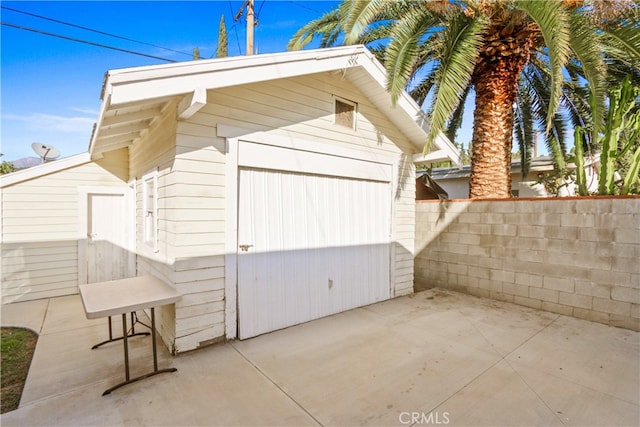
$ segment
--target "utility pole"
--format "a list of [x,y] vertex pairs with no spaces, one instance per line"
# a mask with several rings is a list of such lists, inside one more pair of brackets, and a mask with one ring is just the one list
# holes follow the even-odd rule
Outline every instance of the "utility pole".
[[247,30],[246,51],[246,55],[253,55],[254,51],[254,0],[247,0]]
[[234,17],[234,21],[238,20],[242,14],[245,7],[247,8],[247,12],[246,19],[247,23],[246,34],[246,55],[253,55],[254,51],[254,26],[255,22],[254,9],[254,0],[245,0],[240,8]]

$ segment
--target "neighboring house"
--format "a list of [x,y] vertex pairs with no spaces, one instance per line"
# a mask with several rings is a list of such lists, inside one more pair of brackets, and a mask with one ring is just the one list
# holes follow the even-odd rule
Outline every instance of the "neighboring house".
[[[532,160],[529,172],[523,180],[521,170],[521,162],[512,162],[511,174],[512,178],[512,196],[517,197],[552,197],[556,195],[548,193],[543,185],[536,183],[541,175],[554,172],[554,164],[552,158],[544,156]],[[450,199],[465,199],[469,197],[470,165],[459,168],[455,167],[449,168],[441,168],[432,170],[431,177],[447,192]],[[588,190],[593,192],[597,191],[598,180],[597,171],[599,156],[595,158],[585,160],[585,168]],[[558,196],[564,197],[577,195],[577,185],[574,180],[567,180],[559,189]],[[569,171],[575,171],[575,164],[569,163],[567,167]]]
[[433,154],[422,154],[427,134],[421,109],[404,93],[394,107],[385,89],[385,70],[363,45],[327,49],[209,60],[108,71],[103,87],[101,112],[87,154],[60,160],[2,178],[2,289],[3,303],[77,293],[77,284],[152,273],[184,294],[181,302],[159,309],[159,332],[173,352],[182,352],[224,339],[245,338],[412,292],[415,221],[414,155],[423,161],[458,160],[459,153],[445,137],[435,142]]

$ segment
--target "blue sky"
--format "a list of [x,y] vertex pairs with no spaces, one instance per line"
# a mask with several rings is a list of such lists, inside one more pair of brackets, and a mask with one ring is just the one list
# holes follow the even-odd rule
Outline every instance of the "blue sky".
[[[110,69],[168,63],[162,60],[112,50],[2,25],[0,29],[0,105],[1,127],[0,135],[2,159],[10,161],[35,155],[31,148],[33,142],[51,145],[59,150],[62,158],[87,151],[93,123],[97,121],[100,105],[100,92],[105,72]],[[240,9],[242,1],[65,1],[1,1],[0,15],[2,22],[177,61],[191,60],[193,48],[199,47],[201,58],[215,57],[220,17],[224,14],[228,37],[229,56],[245,55],[245,20],[234,22],[233,16]],[[337,1],[314,1],[254,0],[259,22],[255,30],[255,45],[259,54],[285,51],[287,42],[301,26],[338,5]],[[29,13],[146,43],[142,44],[88,31],[13,11],[7,8]]]

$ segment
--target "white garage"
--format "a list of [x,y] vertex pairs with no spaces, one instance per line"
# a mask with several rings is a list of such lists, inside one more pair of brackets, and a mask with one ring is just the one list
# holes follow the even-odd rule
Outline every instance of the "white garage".
[[238,207],[238,294],[239,338],[246,338],[390,298],[390,265],[392,194],[392,165],[354,158],[330,156],[326,154],[241,142],[239,146]]
[[[404,92],[394,106],[387,91],[385,69],[363,45],[195,61],[108,71],[103,84],[101,109],[83,166],[69,175],[42,169],[42,179],[20,181],[0,180],[3,192],[2,278],[24,301],[47,293],[53,284],[37,282],[30,266],[62,278],[65,285],[55,295],[77,294],[77,283],[116,271],[129,275],[155,275],[183,294],[182,301],[156,310],[158,331],[169,349],[176,354],[224,340],[251,337],[335,313],[413,292],[415,225],[415,161],[426,162],[459,158],[456,148],[443,136],[433,143],[431,151],[423,154],[428,128],[418,105]],[[19,219],[38,206],[23,203],[28,194],[41,194],[42,206],[49,206],[52,199],[45,194],[58,173],[65,178],[64,234],[45,235]],[[63,263],[45,265],[38,256],[52,247],[65,247]],[[122,226],[111,229],[100,221],[120,216]],[[112,259],[121,257],[125,270],[116,266]],[[85,266],[89,258],[94,269]]]

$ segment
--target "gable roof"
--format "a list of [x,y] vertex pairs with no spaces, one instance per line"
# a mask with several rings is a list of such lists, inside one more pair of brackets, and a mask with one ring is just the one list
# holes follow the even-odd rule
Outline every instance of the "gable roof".
[[91,161],[89,153],[81,153],[76,155],[38,165],[25,169],[20,170],[4,175],[0,175],[0,188],[4,188],[22,182],[38,178],[42,176],[67,169],[82,165]]
[[[403,132],[418,150],[422,151],[426,141],[428,126],[425,115],[406,92],[399,97],[396,107],[392,106],[390,96],[386,90],[386,73],[383,67],[363,45],[332,48],[213,59],[113,70],[106,73],[102,91],[102,105],[99,118],[92,135],[89,150],[93,158],[99,157],[101,153],[132,145],[169,102],[177,96],[183,96],[178,113],[181,118],[189,117],[205,104],[207,90],[324,72],[339,71]],[[459,162],[459,151],[443,134],[435,142],[431,153],[419,156],[421,161],[453,160]]]

